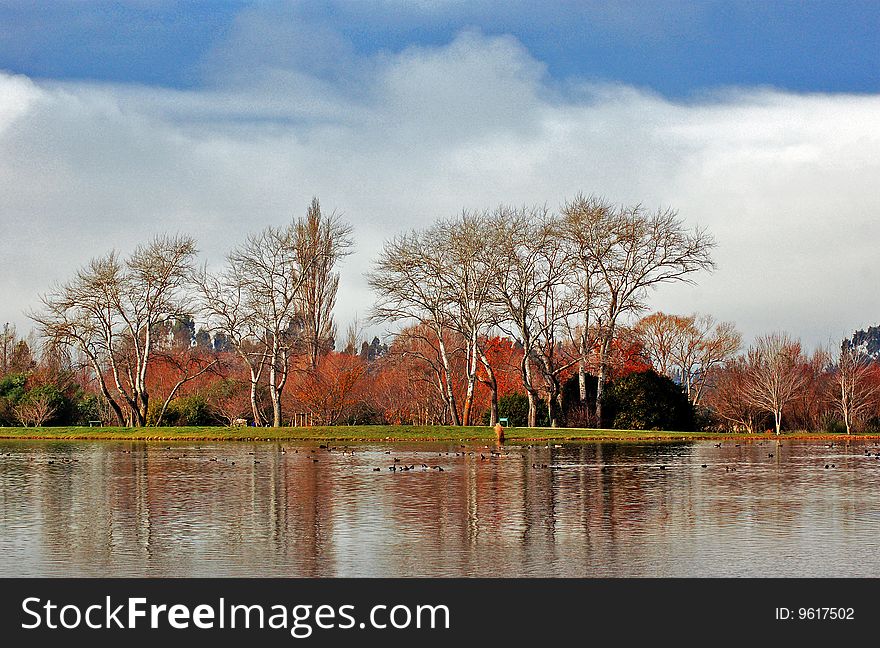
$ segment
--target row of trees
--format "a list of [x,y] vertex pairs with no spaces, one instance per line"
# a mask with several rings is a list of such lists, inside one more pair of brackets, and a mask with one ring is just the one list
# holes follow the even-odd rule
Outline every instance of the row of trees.
[[43,308],[31,314],[48,346],[73,353],[88,364],[101,395],[121,425],[146,426],[151,413],[151,373],[156,367],[172,365],[178,377],[166,394],[157,419],[158,423],[181,388],[207,373],[219,369],[222,359],[193,346],[168,350],[158,335],[169,324],[202,316],[208,331],[220,336],[250,370],[252,413],[255,424],[263,424],[263,415],[255,400],[263,376],[272,402],[272,422],[276,427],[282,424],[281,399],[295,357],[304,357],[313,369],[321,352],[332,346],[335,330],[331,315],[338,285],[335,265],[351,248],[350,227],[334,214],[325,217],[316,198],[305,215],[280,228],[269,227],[251,236],[228,254],[226,267],[217,274],[195,268],[196,242],[187,236],[158,236],[123,259],[114,251],[92,260],[71,279],[42,298]]
[[[430,352],[422,359],[439,367],[438,387],[452,423],[466,425],[472,422],[473,396],[480,373],[491,394],[490,423],[498,417],[498,396],[493,367],[486,356],[484,344],[496,330],[516,340],[521,347],[520,380],[529,403],[528,425],[535,425],[542,391],[551,426],[561,425],[563,377],[572,366],[578,369],[580,403],[588,405],[587,376],[591,359],[595,358],[596,388],[589,406],[594,421],[602,421],[603,393],[609,377],[609,364],[618,328],[625,318],[644,309],[649,290],[665,282],[690,281],[695,271],[712,269],[713,240],[703,229],[688,230],[674,211],[614,205],[598,197],[577,196],[554,214],[544,207],[520,208],[501,206],[493,211],[464,212],[457,217],[396,236],[386,243],[367,279],[378,297],[372,315],[373,319],[415,325]],[[464,403],[460,410],[453,387],[455,380],[448,342],[453,335],[464,342]]]
[[834,430],[839,427],[847,433],[880,423],[880,365],[870,357],[844,342],[836,356],[824,348],[809,354],[804,352],[799,341],[784,333],[772,333],[758,338],[747,352],[712,370],[709,377],[711,385],[706,403],[715,417],[729,426],[751,432],[757,430],[768,417],[776,433],[780,433],[786,417],[792,419],[791,427],[814,430]]
[[678,316],[657,312],[638,320],[632,332],[653,368],[675,380],[681,387],[697,411],[704,411],[706,421],[716,425],[754,431],[768,418],[777,435],[782,430],[785,415],[791,416],[795,426],[804,429],[828,429],[840,424],[847,433],[870,423],[880,415],[880,366],[862,350],[845,340],[836,352],[821,348],[807,355],[799,341],[784,333],[774,333],[758,337],[744,354],[738,355],[742,337],[731,322],[716,323],[709,315]]
[[[387,241],[367,275],[376,296],[370,322],[387,322],[397,330],[388,343],[362,341],[356,322],[339,341],[333,314],[339,284],[338,265],[353,249],[353,229],[336,214],[324,215],[317,199],[286,226],[264,228],[231,250],[218,271],[197,266],[195,241],[185,236],[158,236],[123,259],[116,251],[96,258],[42,298],[42,308],[32,314],[43,340],[39,353],[5,326],[0,357],[0,398],[6,398],[6,421],[39,422],[111,417],[123,425],[232,423],[244,417],[254,424],[372,422],[469,424],[490,423],[523,409],[526,425],[691,425],[687,421],[755,430],[770,416],[778,433],[785,420],[816,428],[835,417],[848,430],[864,424],[877,414],[876,366],[850,348],[831,363],[830,353],[803,354],[798,343],[783,335],[765,336],[740,356],[741,336],[733,324],[704,315],[671,315],[659,312],[638,319],[652,288],[664,283],[692,281],[697,271],[711,269],[714,241],[704,230],[687,228],[674,211],[615,205],[594,196],[577,196],[558,209],[500,207],[435,222],[427,228],[405,232]],[[58,394],[83,401],[83,406],[61,406]]]
[[[675,361],[663,366],[654,359],[663,350],[644,342],[643,329],[661,318],[673,318],[680,323],[692,318],[654,313],[620,332],[611,361],[611,387],[604,396],[606,413],[602,424],[613,427],[687,429],[696,424],[707,428],[758,431],[768,426],[851,432],[880,424],[880,366],[847,344],[835,359],[823,349],[806,355],[798,343],[782,333],[762,337],[746,352],[692,373],[697,376],[689,398]],[[359,345],[354,330],[348,332],[344,349],[319,355],[316,370],[295,370],[282,397],[288,423],[307,424],[382,423],[433,424],[451,422],[437,382],[440,368],[424,361],[427,344],[417,331],[405,330],[386,346],[377,339]],[[149,392],[159,395],[147,417],[147,424],[195,425],[230,424],[251,414],[250,380],[238,354],[189,320],[165,326],[157,336],[157,349],[149,374]],[[96,392],[90,372],[44,346],[15,337],[16,361],[0,374],[0,425],[81,424],[113,415]],[[528,401],[520,386],[521,345],[500,335],[485,342],[487,358],[496,371],[500,413],[516,425],[527,425]],[[165,402],[180,381],[180,365],[169,361],[187,351],[213,358],[214,369],[185,384],[166,407]],[[563,418],[570,425],[585,425],[579,405],[579,376],[572,366],[563,379]],[[457,396],[464,396],[465,343],[452,337],[450,345],[452,367],[459,377],[452,386]],[[473,398],[477,422],[488,423],[490,395],[482,374]],[[256,398],[258,410],[264,418],[273,415],[267,386],[259,385]],[[597,380],[588,374],[588,392],[594,396]],[[541,410],[537,423],[548,426],[547,410]],[[718,336],[711,335],[706,346],[712,346]]]

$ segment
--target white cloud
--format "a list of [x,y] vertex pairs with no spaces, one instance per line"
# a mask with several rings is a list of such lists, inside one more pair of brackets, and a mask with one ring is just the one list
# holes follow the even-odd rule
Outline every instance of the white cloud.
[[371,300],[361,274],[383,240],[397,231],[469,208],[541,202],[554,206],[579,191],[600,193],[615,201],[674,206],[688,222],[706,226],[718,237],[718,272],[699,278],[699,285],[666,287],[653,298],[653,306],[677,312],[702,311],[737,322],[747,336],[784,328],[812,343],[823,343],[880,319],[874,272],[875,242],[880,239],[880,197],[873,186],[880,171],[880,96],[793,95],[771,90],[730,90],[697,102],[674,103],[633,88],[610,86],[559,87],[514,39],[466,32],[445,47],[411,49],[366,60],[350,59],[344,76],[332,82],[291,69],[255,69],[250,77],[213,78],[211,87],[193,91],[54,82],[0,74],[0,316],[29,327],[21,311],[36,304],[35,295],[97,253],[112,247],[127,250],[156,231],[171,230],[196,234],[208,262],[215,262],[248,232],[302,213],[312,195],[344,213],[356,226],[359,251],[345,266],[338,309],[340,323],[367,311]]

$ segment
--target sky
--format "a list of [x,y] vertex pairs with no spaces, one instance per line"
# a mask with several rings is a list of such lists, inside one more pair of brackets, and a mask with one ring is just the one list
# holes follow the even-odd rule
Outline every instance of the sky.
[[[25,313],[54,282],[63,281],[91,258],[114,248],[124,253],[160,231],[191,234],[199,240],[201,260],[214,267],[247,234],[304,213],[312,195],[354,224],[358,249],[344,264],[336,316],[342,330],[353,318],[366,319],[372,299],[362,275],[387,237],[462,211],[506,204],[556,206],[579,192],[599,194],[614,202],[674,208],[687,224],[705,227],[717,238],[716,272],[700,274],[695,285],[666,286],[650,296],[650,307],[676,313],[704,312],[737,323],[747,343],[763,333],[785,329],[811,346],[836,343],[854,330],[880,322],[876,244],[880,231],[880,3],[872,1],[800,2],[715,1],[527,2],[390,0],[336,2],[0,1],[0,319],[31,329]],[[389,327],[373,326],[366,333],[383,335]]]

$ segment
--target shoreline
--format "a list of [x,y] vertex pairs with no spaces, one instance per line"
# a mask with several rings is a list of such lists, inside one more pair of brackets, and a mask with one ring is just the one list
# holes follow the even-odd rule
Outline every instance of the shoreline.
[[[167,427],[156,428],[78,427],[0,428],[0,440],[129,441],[313,441],[394,443],[407,442],[452,442],[465,441],[496,442],[493,430],[485,426],[460,427],[444,426],[314,426],[316,427],[282,428]],[[738,441],[769,440],[862,441],[880,441],[880,434],[847,434],[799,432],[786,432],[778,436],[772,433],[729,433],[590,429],[574,428],[506,428],[505,433],[507,443],[552,441],[581,442],[616,441],[673,442],[720,440]]]

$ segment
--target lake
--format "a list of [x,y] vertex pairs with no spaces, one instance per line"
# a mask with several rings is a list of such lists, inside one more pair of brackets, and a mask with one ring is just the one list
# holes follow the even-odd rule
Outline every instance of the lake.
[[875,444],[783,441],[660,443],[586,443],[491,446],[452,443],[360,444],[322,448],[315,444],[257,442],[188,443],[0,441],[0,576],[267,576],[290,577],[375,576],[504,576],[509,577],[580,576],[880,576],[880,448]]

